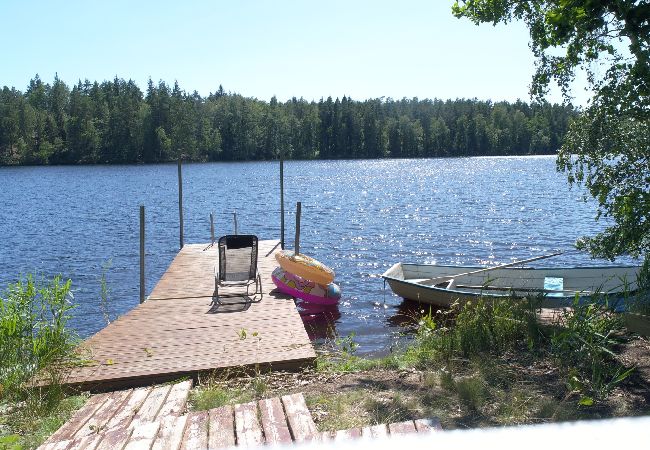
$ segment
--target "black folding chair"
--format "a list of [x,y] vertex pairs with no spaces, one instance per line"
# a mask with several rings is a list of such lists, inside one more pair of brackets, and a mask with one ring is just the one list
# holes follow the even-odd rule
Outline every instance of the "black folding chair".
[[[215,268],[215,287],[212,304],[221,304],[221,298],[243,297],[248,302],[260,302],[263,296],[261,278],[257,268],[258,252],[258,238],[253,235],[225,235],[218,240],[218,247],[219,257],[218,264]],[[223,295],[219,293],[219,288],[228,288],[228,293]],[[247,291],[237,293],[235,287],[245,287]],[[251,288],[255,284],[255,289],[251,296]]]

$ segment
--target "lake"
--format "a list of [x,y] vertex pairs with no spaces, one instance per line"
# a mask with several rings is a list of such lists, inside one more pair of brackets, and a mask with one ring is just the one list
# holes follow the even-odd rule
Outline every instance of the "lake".
[[[582,201],[583,190],[568,187],[564,174],[555,172],[555,157],[480,157],[453,159],[307,161],[285,162],[286,248],[293,246],[296,201],[302,201],[301,252],[323,261],[335,270],[344,296],[337,308],[302,312],[309,334],[320,343],[324,337],[354,335],[361,354],[383,354],[398,342],[419,308],[392,295],[379,275],[397,261],[449,264],[499,264],[565,249],[566,254],[541,261],[546,266],[608,264],[571,249],[578,236],[595,233],[605,225],[594,221],[595,203]],[[0,167],[0,287],[26,273],[47,277],[57,274],[72,278],[76,307],[72,324],[83,338],[106,326],[100,306],[100,279],[105,272],[111,316],[123,314],[139,303],[139,204],[146,206],[147,295],[169,265],[179,248],[177,166],[173,164],[126,166]],[[233,233],[233,212],[237,213],[239,232],[255,234],[261,239],[280,238],[279,162],[185,164],[183,168],[185,243],[207,243],[210,239],[209,213],[214,211],[216,236]]]

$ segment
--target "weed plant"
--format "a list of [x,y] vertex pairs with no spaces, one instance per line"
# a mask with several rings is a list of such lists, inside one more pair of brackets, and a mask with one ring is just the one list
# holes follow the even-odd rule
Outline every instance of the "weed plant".
[[568,372],[567,384],[571,390],[583,394],[581,401],[585,406],[593,403],[592,395],[599,397],[606,397],[612,389],[631,374],[633,368],[626,368],[616,360],[614,351],[616,346],[622,342],[623,323],[620,315],[612,313],[607,307],[606,298],[603,306],[600,302],[588,303],[582,303],[576,298],[571,309],[564,311],[560,317],[559,326],[550,338],[551,350],[553,355]]
[[59,276],[43,286],[39,286],[32,277],[28,277],[8,286],[6,293],[0,300],[0,364],[0,392],[3,398],[21,391],[25,382],[37,374],[53,378],[47,381],[58,381],[60,363],[71,356],[77,341],[76,336],[67,326],[73,306],[71,302],[72,296],[70,289],[71,281],[62,282]]
[[[46,435],[53,431],[62,423],[61,412],[67,408],[61,402],[65,395],[61,385],[66,366],[74,357],[74,349],[78,341],[77,336],[67,327],[73,305],[70,280],[63,282],[59,276],[48,282],[37,283],[31,275],[8,286],[0,301],[0,385],[0,406],[4,405],[4,410],[9,412],[9,432],[20,431],[25,434],[17,448],[23,445],[32,446],[27,438]],[[10,442],[15,435],[2,437]]]
[[439,311],[435,314],[425,315],[420,322],[415,344],[407,349],[404,356],[410,363],[423,367],[442,362],[449,364],[456,358],[470,358],[476,355],[488,352],[499,353],[525,342],[530,350],[540,342],[541,332],[537,322],[534,309],[530,301],[518,299],[506,299],[488,300],[480,298],[475,301],[462,304],[456,303],[449,310]]
[[650,254],[645,257],[644,262],[637,276],[637,289],[627,297],[627,309],[631,312],[647,315],[650,315]]

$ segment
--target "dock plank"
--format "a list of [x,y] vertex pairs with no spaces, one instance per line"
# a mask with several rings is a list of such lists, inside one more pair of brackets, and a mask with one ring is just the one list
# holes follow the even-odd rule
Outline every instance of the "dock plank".
[[182,443],[180,448],[183,450],[202,449],[208,448],[208,420],[209,416],[207,411],[200,412],[196,412],[188,414],[185,432]]
[[362,430],[359,428],[352,428],[354,429],[342,430],[338,430],[335,434],[334,440],[337,441],[357,439],[362,437]]
[[151,447],[152,450],[177,450],[180,448],[185,432],[188,415],[184,415],[182,416],[169,416],[165,417],[161,420],[159,432]]
[[164,385],[153,388],[143,403],[134,417],[130,427],[132,428],[136,428],[150,422],[154,421],[162,407],[168,394],[171,389],[172,385]]
[[386,424],[378,424],[380,425],[375,425],[368,427],[363,427],[363,434],[369,434],[370,437],[375,438],[382,438],[388,436],[388,429]]
[[[316,356],[294,302],[289,298],[277,292],[271,280],[271,273],[277,264],[272,250],[279,241],[259,241],[258,266],[262,281],[264,296],[261,302],[212,308],[211,303],[214,286],[214,267],[218,259],[217,247],[206,248],[208,244],[188,244],[181,249],[152,291],[147,301],[121,317],[83,343],[79,351],[91,355],[94,364],[83,367],[73,368],[66,383],[99,390],[115,387],[135,387],[184,375],[195,376],[199,372],[260,365],[284,370],[295,369],[312,364]],[[240,306],[244,309],[237,312],[223,312]],[[246,337],[242,339],[242,330],[246,331]]]
[[105,402],[111,397],[109,393],[95,395],[88,399],[86,403],[62,426],[45,441],[44,445],[66,440],[72,440],[73,437]]
[[116,391],[109,394],[108,399],[98,408],[84,425],[74,436],[75,438],[97,434],[99,430],[104,429],[110,420],[120,409],[123,404],[131,393],[130,391]]
[[160,421],[154,421],[140,426],[134,429],[132,434],[127,444],[124,448],[124,450],[150,450],[153,443],[157,435],[161,425]]
[[442,427],[439,419],[435,418],[430,418],[426,419],[419,419],[413,420],[418,433],[435,432],[442,431]]
[[287,424],[282,404],[279,398],[275,397],[268,399],[260,400],[258,403],[265,440],[267,444],[277,444],[292,443],[291,434]]
[[388,425],[389,430],[391,435],[396,435],[416,433],[416,427],[413,421],[407,421],[396,423],[392,423]]
[[183,382],[174,384],[171,388],[168,395],[159,412],[157,417],[162,418],[170,415],[177,416],[182,414],[186,407],[187,401],[192,385],[192,380],[187,380]]
[[139,388],[131,391],[129,396],[124,403],[122,407],[109,421],[106,425],[106,429],[127,428],[130,424],[151,390],[150,388]]
[[257,415],[257,405],[254,401],[248,403],[235,405],[234,409],[235,427],[237,446],[244,447],[258,447],[264,443],[264,436]]
[[308,441],[314,439],[318,434],[318,430],[306,405],[304,398],[302,394],[283,395],[281,398],[285,411],[290,430],[294,441],[299,442]]
[[226,448],[236,446],[234,422],[234,414],[233,407],[229,405],[209,410],[209,421],[208,446],[210,449],[217,448]]

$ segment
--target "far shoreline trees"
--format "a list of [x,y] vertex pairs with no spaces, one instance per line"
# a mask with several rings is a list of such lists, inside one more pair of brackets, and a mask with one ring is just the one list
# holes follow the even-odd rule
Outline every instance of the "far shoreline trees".
[[224,91],[222,86],[206,97],[183,91],[176,82],[172,87],[161,81],[156,85],[150,80],[144,93],[132,80],[116,79],[102,82],[80,81],[71,88],[56,76],[52,84],[44,83],[37,74],[24,92],[5,86],[0,92],[0,165],[156,163],[175,160],[181,155],[190,161],[234,161],[286,159],[356,159],[503,155],[556,154],[576,112],[572,106],[541,103],[479,101],[475,99],[374,99],[356,101],[348,97],[322,99],[318,102],[295,98],[281,103],[274,97],[268,102]]

